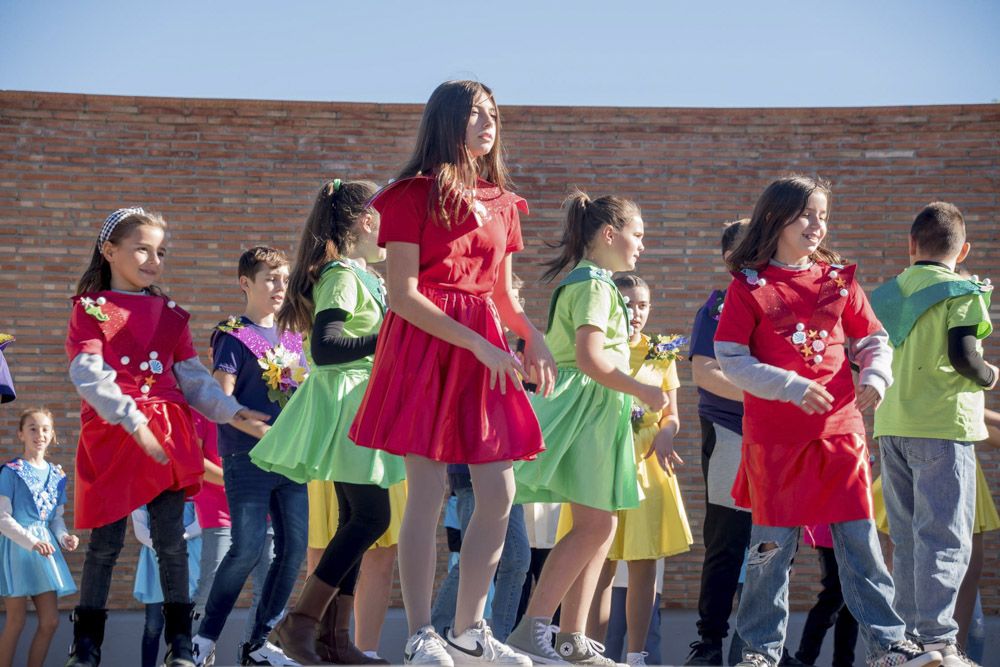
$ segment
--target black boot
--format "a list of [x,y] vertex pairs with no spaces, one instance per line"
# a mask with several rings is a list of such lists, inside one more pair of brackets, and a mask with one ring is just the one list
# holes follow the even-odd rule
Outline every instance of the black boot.
[[77,606],[72,614],[74,640],[70,652],[66,667],[99,667],[101,658],[101,647],[104,637],[105,625],[107,617],[107,610],[102,608],[92,608]]
[[191,630],[192,626],[192,614],[194,605],[189,603],[164,603],[163,612],[165,622],[164,631],[164,636],[167,647],[167,652],[163,663],[167,667],[196,667],[193,655]]

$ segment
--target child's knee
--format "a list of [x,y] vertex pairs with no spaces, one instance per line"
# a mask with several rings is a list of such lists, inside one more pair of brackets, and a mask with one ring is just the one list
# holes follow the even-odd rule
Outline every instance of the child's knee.
[[52,613],[39,613],[37,620],[37,632],[50,635],[55,633],[59,625],[59,616],[57,612]]
[[778,555],[781,550],[781,545],[773,541],[763,541],[751,546],[749,553],[747,563],[748,567],[764,567],[771,563]]

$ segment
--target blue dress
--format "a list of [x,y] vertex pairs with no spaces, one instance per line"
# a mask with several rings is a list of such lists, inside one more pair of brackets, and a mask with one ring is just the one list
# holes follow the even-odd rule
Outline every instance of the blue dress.
[[71,595],[77,590],[57,540],[50,527],[57,514],[57,508],[66,502],[66,476],[60,468],[47,463],[45,468],[36,468],[19,457],[0,466],[0,495],[10,498],[13,518],[36,538],[51,543],[56,550],[49,558],[22,547],[5,536],[0,536],[0,596],[7,597],[31,596],[53,591],[59,596]]
[[[154,549],[143,545],[140,551],[133,592],[135,599],[145,604],[153,604],[165,602],[160,580],[157,560]],[[200,536],[187,540],[189,579],[189,596],[194,597],[200,575],[201,546],[203,541]],[[184,513],[184,521],[185,527],[197,522],[194,503],[188,500],[185,504]],[[147,509],[144,506],[137,511],[145,513],[147,526],[149,521]]]

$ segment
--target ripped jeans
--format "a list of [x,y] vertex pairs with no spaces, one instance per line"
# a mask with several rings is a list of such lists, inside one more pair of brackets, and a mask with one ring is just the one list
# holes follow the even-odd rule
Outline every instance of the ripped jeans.
[[[755,524],[752,528],[745,583],[737,616],[737,630],[746,644],[746,650],[767,656],[773,665],[778,665],[786,635],[788,616],[789,567],[796,550],[800,528],[760,526]],[[835,552],[839,565],[843,596],[847,607],[856,619],[870,656],[878,656],[905,638],[905,626],[892,607],[893,583],[884,562],[874,523],[870,518],[853,521],[831,524]]]

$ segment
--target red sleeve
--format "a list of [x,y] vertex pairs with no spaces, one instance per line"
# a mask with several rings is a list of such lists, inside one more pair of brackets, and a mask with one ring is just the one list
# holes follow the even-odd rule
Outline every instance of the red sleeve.
[[510,216],[507,225],[507,231],[506,250],[507,254],[521,251],[524,247],[521,231],[518,208],[512,208]]
[[862,288],[856,280],[852,280],[849,289],[848,301],[842,314],[842,320],[845,336],[856,339],[865,337],[883,328],[872,308]]
[[199,356],[194,346],[190,328],[189,326],[184,326],[178,340],[177,344],[174,349],[174,361],[183,361]]
[[81,353],[101,355],[103,350],[104,335],[96,319],[85,312],[84,306],[79,303],[79,299],[74,299],[65,345],[66,351],[70,362]]
[[727,290],[714,340],[749,345],[751,334],[759,322],[759,318],[754,303],[754,299],[745,285],[740,280],[733,280]]
[[391,242],[401,242],[419,244],[422,236],[421,232],[427,216],[429,179],[408,179],[390,185],[375,196],[371,204],[379,213],[381,218],[377,244],[382,247]]

